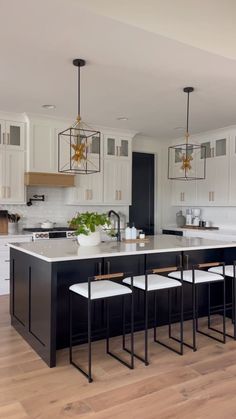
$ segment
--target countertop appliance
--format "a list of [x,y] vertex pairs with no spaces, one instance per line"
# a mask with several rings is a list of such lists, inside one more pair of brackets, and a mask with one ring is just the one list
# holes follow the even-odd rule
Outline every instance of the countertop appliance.
[[46,230],[42,228],[38,228],[36,227],[34,228],[24,228],[23,231],[26,232],[31,232],[34,241],[39,240],[57,239],[60,238],[71,239],[75,237],[75,230],[69,227],[56,227]]

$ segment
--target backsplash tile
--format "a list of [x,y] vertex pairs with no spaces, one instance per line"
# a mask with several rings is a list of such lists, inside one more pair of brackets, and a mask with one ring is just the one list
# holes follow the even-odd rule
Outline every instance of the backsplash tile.
[[[27,205],[0,205],[0,209],[5,209],[13,213],[18,213],[21,217],[19,224],[19,228],[29,227],[33,227],[46,220],[50,220],[54,222],[59,226],[66,226],[68,221],[78,212],[92,211],[103,212],[107,212],[112,208],[105,206],[83,206],[65,205],[64,191],[63,188],[29,187],[27,189],[27,200],[35,194],[45,194],[45,202],[33,202],[32,206],[28,207]],[[125,214],[128,220],[129,206],[121,206],[113,208]]]

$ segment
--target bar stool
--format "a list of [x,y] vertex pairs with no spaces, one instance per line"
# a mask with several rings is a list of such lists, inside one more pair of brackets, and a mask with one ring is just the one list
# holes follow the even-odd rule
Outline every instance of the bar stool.
[[[218,262],[212,263],[205,263],[194,265],[191,270],[183,270],[183,281],[187,284],[191,285],[192,289],[192,299],[193,321],[193,326],[192,330],[193,336],[193,345],[184,342],[184,345],[189,347],[195,351],[197,350],[196,341],[196,332],[222,343],[226,343],[226,337],[225,322],[226,312],[225,289],[225,274],[224,263]],[[214,283],[218,282],[223,282],[223,332],[219,332],[223,335],[223,340],[211,335],[204,331],[199,329],[198,324],[198,287],[202,284],[208,284]],[[201,269],[212,267],[216,267],[217,266],[222,266],[223,270],[223,274],[221,275],[217,273],[212,273]],[[172,272],[167,275],[172,278],[179,279],[181,274],[178,272]],[[209,300],[208,301],[208,314],[210,309]],[[173,337],[172,338],[177,341],[179,340]]]
[[[93,382],[92,375],[92,363],[91,342],[92,338],[91,329],[91,308],[93,301],[102,299],[106,301],[106,353],[108,354],[130,369],[134,369],[133,340],[133,278],[132,274],[118,273],[113,274],[99,275],[88,278],[88,282],[81,283],[77,283],[69,287],[69,338],[70,342],[69,353],[70,363],[88,378],[89,383]],[[125,361],[112,352],[110,351],[109,338],[109,328],[110,324],[109,315],[109,300],[118,296],[124,296],[129,294],[131,298],[131,340],[130,363]],[[73,361],[73,331],[72,329],[73,297],[76,293],[79,296],[87,299],[88,332],[88,373]],[[114,280],[121,281],[128,275],[131,279],[131,288],[116,282]]]
[[[133,278],[133,287],[138,289],[144,292],[145,321],[144,357],[141,356],[134,352],[134,356],[141,361],[145,363],[145,365],[149,365],[148,354],[148,298],[150,292],[154,292],[154,342],[158,343],[163,346],[181,355],[183,354],[183,304],[182,267],[168,267],[166,268],[158,268],[146,271],[145,275],[135,276]],[[180,302],[179,306],[180,310],[180,337],[179,341],[180,345],[179,351],[157,339],[156,327],[157,329],[157,293],[161,290],[168,290],[168,316],[169,334],[170,336],[171,318],[171,290],[179,288],[181,291]],[[160,274],[166,273],[174,270],[178,271],[180,268],[179,277],[177,280],[169,278]],[[123,283],[130,285],[131,283],[131,278],[124,278]],[[128,348],[125,347],[125,340],[123,340],[123,349],[130,353]]]
[[[232,280],[232,286],[231,290],[232,294],[232,298],[231,302],[226,304],[226,312],[230,310],[231,310],[231,312],[232,322],[234,326],[234,331],[232,336],[230,333],[226,333],[226,336],[235,340],[236,340],[236,321],[235,323],[236,315],[236,296],[235,292],[236,288],[236,260],[235,262],[234,260],[233,265],[225,265],[225,274],[226,278],[231,278]],[[223,273],[223,267],[221,266],[215,266],[217,267],[213,267],[208,270],[210,272],[221,274]],[[211,326],[211,312],[209,312],[208,315],[208,328],[219,333],[223,333],[222,332],[215,328]],[[209,302],[211,298],[210,291],[210,285],[209,283],[208,292],[208,296]],[[215,308],[219,310],[220,306]]]

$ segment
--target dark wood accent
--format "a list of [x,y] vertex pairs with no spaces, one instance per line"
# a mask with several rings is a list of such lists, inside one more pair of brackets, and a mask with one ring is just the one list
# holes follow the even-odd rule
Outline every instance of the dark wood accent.
[[124,273],[119,272],[119,273],[108,274],[100,275],[95,276],[94,279],[97,280],[111,279],[120,278],[124,276]]

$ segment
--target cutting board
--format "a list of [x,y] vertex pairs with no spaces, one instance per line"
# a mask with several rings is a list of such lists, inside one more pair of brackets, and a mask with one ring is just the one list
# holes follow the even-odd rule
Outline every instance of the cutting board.
[[219,227],[203,227],[191,225],[186,225],[181,228],[188,229],[203,230],[219,230]]

